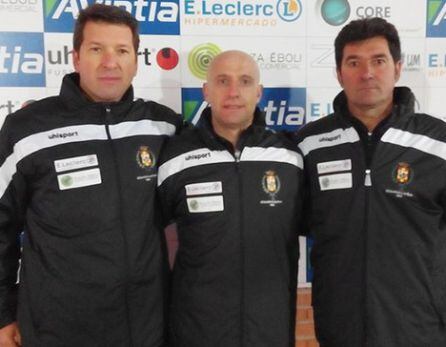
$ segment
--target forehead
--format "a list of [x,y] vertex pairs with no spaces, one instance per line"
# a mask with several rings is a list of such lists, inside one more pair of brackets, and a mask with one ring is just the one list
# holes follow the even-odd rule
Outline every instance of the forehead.
[[237,77],[248,76],[254,79],[258,79],[258,72],[255,63],[250,59],[242,55],[230,55],[222,57],[217,58],[210,66],[209,75],[212,79],[221,76],[226,76]]
[[353,58],[370,57],[380,55],[391,56],[388,43],[384,37],[379,36],[376,37],[360,41],[353,42],[346,44],[343,50],[343,60]]
[[128,26],[121,24],[115,24],[103,22],[98,22],[90,21],[85,24],[83,31],[83,41],[86,42],[94,41],[109,42],[123,44],[132,44],[133,38],[131,30]]

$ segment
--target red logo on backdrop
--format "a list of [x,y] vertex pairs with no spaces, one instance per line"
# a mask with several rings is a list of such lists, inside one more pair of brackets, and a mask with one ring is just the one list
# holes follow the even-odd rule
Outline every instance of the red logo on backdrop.
[[156,59],[158,64],[162,69],[167,70],[171,70],[175,68],[178,65],[179,59],[178,53],[173,49],[171,48],[163,48],[157,52]]

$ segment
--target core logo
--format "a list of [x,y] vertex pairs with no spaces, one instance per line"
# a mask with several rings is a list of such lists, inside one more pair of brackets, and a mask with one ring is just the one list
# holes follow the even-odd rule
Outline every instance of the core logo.
[[128,12],[132,14],[138,21],[140,26],[140,34],[179,35],[179,7],[178,0],[96,0],[45,0],[44,4],[45,16],[45,31],[50,32],[72,32],[75,19],[78,15],[80,10],[84,9],[94,3],[102,3],[108,5],[113,5],[124,8]]
[[43,33],[3,33],[0,36],[0,87],[17,87],[21,86],[30,87],[36,87],[45,86],[44,60],[43,43]]
[[346,0],[325,0],[321,6],[321,14],[324,21],[330,25],[334,26],[338,26],[343,24],[346,22],[350,15],[351,10],[349,2]]
[[355,19],[360,18],[358,19],[373,17],[378,17],[386,19],[390,19],[391,15],[391,6],[384,6],[370,5],[366,6],[362,5],[352,8],[348,0],[318,0],[316,3],[316,11],[319,12],[323,20],[328,24],[332,26],[339,26],[345,23],[350,17],[353,12],[353,14]]
[[[286,130],[293,131],[297,129],[305,123],[305,114],[306,92],[306,88],[264,88],[262,98],[258,105],[261,110],[265,112],[265,119],[267,126],[279,130]],[[208,105],[203,99],[201,88],[182,88],[182,96],[183,114],[186,120],[197,125],[203,111]]]
[[426,31],[427,37],[446,37],[446,0],[428,0],[427,5],[427,22]]

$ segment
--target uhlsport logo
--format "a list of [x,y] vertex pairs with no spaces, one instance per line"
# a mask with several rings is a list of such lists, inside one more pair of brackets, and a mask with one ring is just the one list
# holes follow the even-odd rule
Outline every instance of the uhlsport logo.
[[179,35],[179,0],[95,0],[44,0],[45,22],[45,31],[50,32],[71,32],[74,26],[74,22],[78,15],[79,11],[94,3],[101,3],[118,6],[123,8],[134,16],[138,20],[141,34]]
[[[293,131],[297,129],[305,123],[306,88],[264,88],[262,98],[259,103],[259,107],[265,112],[265,120],[268,127],[280,130],[286,130]],[[183,115],[187,121],[197,124],[203,111],[208,105],[204,100],[201,88],[182,88],[182,95]]]
[[45,81],[43,41],[43,33],[4,33],[0,34],[0,87],[38,87],[45,86]]
[[427,37],[446,37],[446,0],[427,0],[427,22],[426,33]]
[[191,72],[194,76],[200,79],[205,79],[208,67],[213,58],[221,52],[221,49],[216,45],[212,43],[205,43],[194,47],[189,54],[188,59],[188,65]]

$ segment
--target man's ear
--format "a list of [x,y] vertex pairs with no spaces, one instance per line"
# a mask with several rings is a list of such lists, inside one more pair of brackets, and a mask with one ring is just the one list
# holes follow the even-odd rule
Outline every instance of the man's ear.
[[263,92],[263,85],[261,84],[259,84],[257,90],[258,88],[257,93],[257,103],[259,102],[262,96]]
[[400,59],[397,63],[396,61],[395,68],[395,82],[399,82],[398,81],[400,77],[402,66],[402,62]]
[[79,52],[78,52],[75,50],[72,51],[73,59],[73,65],[76,72],[80,71],[79,70]]
[[337,79],[341,87],[343,87],[342,75],[341,72],[340,68],[337,68],[336,71],[337,75]]
[[205,101],[209,103],[208,96],[208,86],[206,82],[204,83],[203,84],[202,89],[202,93]]

